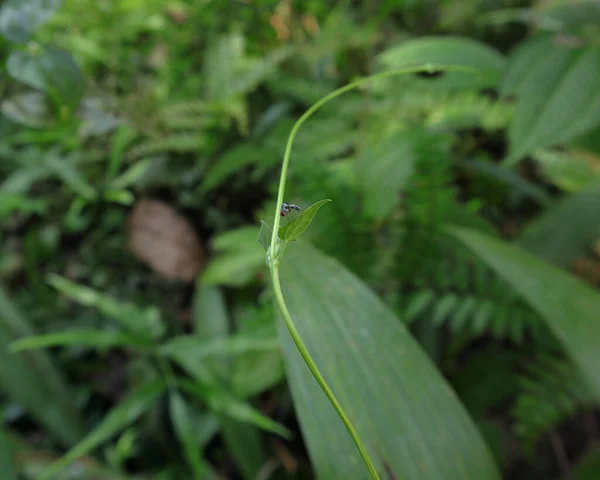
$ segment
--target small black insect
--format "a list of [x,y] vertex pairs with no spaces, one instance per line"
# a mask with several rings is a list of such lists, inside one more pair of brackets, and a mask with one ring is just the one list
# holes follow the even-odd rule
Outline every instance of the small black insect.
[[282,217],[288,215],[292,209],[294,210],[301,211],[302,209],[297,205],[292,203],[288,204],[289,203],[283,203],[281,207],[280,214]]

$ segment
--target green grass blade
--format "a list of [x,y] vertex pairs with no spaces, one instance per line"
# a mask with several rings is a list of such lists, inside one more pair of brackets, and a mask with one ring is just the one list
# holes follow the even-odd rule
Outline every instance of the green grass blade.
[[[498,479],[498,471],[479,433],[454,393],[402,324],[364,284],[337,262],[306,245],[300,244],[289,250],[281,267],[284,296],[301,337],[356,428],[371,457],[378,464],[380,475],[386,479],[386,470],[392,471],[397,479],[442,478],[446,480],[472,478]],[[280,337],[283,343],[288,377],[305,440],[319,478],[359,480],[369,478],[366,468],[341,421],[304,364],[284,325],[280,324]]]
[[32,336],[34,333],[29,321],[0,287],[0,388],[21,405],[53,435],[65,446],[70,446],[77,442],[84,434],[83,422],[72,401],[72,395],[67,383],[49,355],[45,352],[38,351],[19,354],[9,353],[9,342],[23,336]]
[[514,288],[545,320],[549,328],[562,343],[567,353],[578,366],[595,394],[596,398],[600,401],[600,323],[597,316],[600,311],[600,294],[582,281],[552,265],[517,247],[474,231],[452,228],[452,233],[479,256]]
[[77,459],[87,454],[108,440],[119,432],[125,429],[146,411],[165,389],[165,383],[157,381],[143,387],[137,391],[107,414],[101,424],[61,458],[55,462],[41,475],[40,480],[50,480],[56,478],[57,474]]
[[11,343],[10,348],[11,352],[60,346],[87,346],[102,349],[127,346],[132,347],[151,348],[153,344],[145,338],[141,338],[125,333],[119,331],[89,330],[74,330],[72,331],[60,332],[44,335],[34,336],[20,339]]

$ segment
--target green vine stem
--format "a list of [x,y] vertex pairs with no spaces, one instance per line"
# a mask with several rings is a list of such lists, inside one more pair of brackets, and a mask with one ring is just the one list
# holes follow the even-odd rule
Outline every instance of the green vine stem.
[[378,473],[355,428],[345,412],[337,398],[323,377],[299,335],[284,300],[279,277],[279,267],[285,246],[279,250],[278,235],[280,224],[280,209],[284,199],[288,168],[290,159],[292,146],[300,127],[317,111],[326,103],[347,92],[358,88],[374,80],[399,75],[426,72],[449,71],[459,71],[471,73],[477,72],[477,70],[469,67],[457,66],[437,66],[433,64],[427,64],[419,66],[410,67],[382,72],[371,76],[361,78],[333,91],[312,105],[295,123],[288,138],[283,160],[270,246],[267,255],[276,300],[287,328],[298,350],[313,376],[340,417],[356,446],[373,480],[380,480]]

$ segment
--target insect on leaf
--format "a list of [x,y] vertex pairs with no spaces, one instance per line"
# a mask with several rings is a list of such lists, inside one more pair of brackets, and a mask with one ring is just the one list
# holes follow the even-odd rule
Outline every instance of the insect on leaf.
[[294,241],[307,230],[319,209],[325,204],[331,201],[330,199],[325,199],[317,202],[312,205],[299,214],[298,216],[287,224],[279,228],[278,236],[285,242]]

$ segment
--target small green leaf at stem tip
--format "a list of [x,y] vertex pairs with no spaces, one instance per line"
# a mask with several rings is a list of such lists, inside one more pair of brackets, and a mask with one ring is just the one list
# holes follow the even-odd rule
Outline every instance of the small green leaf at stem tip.
[[295,241],[297,238],[305,232],[313,220],[318,210],[325,204],[331,201],[330,199],[324,199],[315,203],[303,211],[295,218],[287,224],[279,228],[278,234],[281,239],[285,242]]
[[258,242],[267,252],[269,247],[272,234],[272,227],[265,222],[261,220],[261,227],[258,236]]

